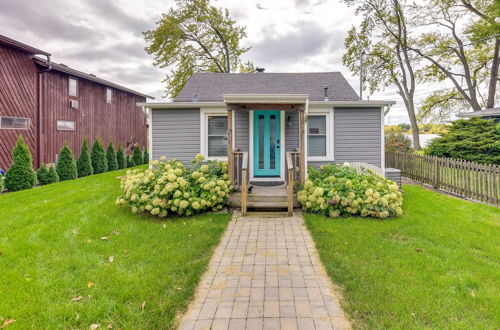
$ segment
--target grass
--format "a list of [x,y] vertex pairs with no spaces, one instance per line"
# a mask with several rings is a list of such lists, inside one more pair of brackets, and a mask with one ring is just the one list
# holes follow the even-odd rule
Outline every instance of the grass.
[[344,299],[344,308],[353,320],[356,328],[385,328],[408,329],[438,328],[473,329],[497,329],[500,322],[500,209],[476,203],[468,202],[429,191],[419,186],[406,185],[403,217],[383,221],[358,218],[333,219],[311,214],[305,216],[307,225],[315,239],[319,253],[333,281],[341,287]]
[[[124,171],[116,171],[19,192],[0,195],[0,327],[7,318],[17,320],[8,329],[23,329],[88,328],[92,324],[101,324],[102,329],[111,324],[116,328],[134,329],[143,328],[172,328],[178,311],[184,310],[194,293],[197,284],[230,218],[230,214],[207,214],[189,218],[173,218],[164,220],[132,214],[129,210],[118,208],[115,204],[115,199],[120,193],[118,176]],[[109,256],[114,256],[113,263],[108,260]],[[71,301],[76,297],[81,297],[80,301]]]

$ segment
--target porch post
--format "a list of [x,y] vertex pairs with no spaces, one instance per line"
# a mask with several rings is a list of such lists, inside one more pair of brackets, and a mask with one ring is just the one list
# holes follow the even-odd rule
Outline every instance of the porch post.
[[300,146],[299,150],[300,152],[299,157],[300,163],[299,165],[300,183],[303,186],[305,183],[306,170],[305,139],[305,109],[300,109],[299,114],[299,141],[300,139],[299,146]]
[[228,142],[228,153],[227,151],[228,159],[228,178],[230,183],[234,185],[233,179],[234,177],[234,168],[233,147],[232,149],[233,143],[233,119],[232,121],[233,114],[233,110],[230,108],[227,109],[228,119],[228,130],[227,134]]

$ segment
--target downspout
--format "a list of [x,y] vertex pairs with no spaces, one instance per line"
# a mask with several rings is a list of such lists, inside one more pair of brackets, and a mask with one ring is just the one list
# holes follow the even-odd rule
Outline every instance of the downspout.
[[37,168],[44,162],[42,160],[43,154],[42,146],[44,145],[44,141],[42,141],[42,137],[43,121],[42,117],[43,103],[44,80],[43,77],[44,77],[43,73],[50,71],[52,68],[50,55],[47,55],[47,68],[38,70],[37,85],[38,85],[37,98],[38,102],[37,107],[38,121],[37,134],[38,132],[37,154],[38,164],[36,164]]

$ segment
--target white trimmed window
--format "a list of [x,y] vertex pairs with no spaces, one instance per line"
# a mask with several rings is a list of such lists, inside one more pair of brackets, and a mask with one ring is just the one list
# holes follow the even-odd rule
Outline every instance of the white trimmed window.
[[307,158],[311,161],[328,161],[333,160],[333,120],[331,111],[324,112],[312,112],[308,114],[307,129]]
[[69,96],[72,96],[77,97],[78,95],[78,81],[76,78],[70,77],[69,78],[69,86],[68,84],[69,92]]
[[76,125],[75,121],[66,121],[58,120],[57,123],[57,130],[64,131],[75,131],[76,127]]
[[29,124],[30,122],[29,118],[15,117],[11,117],[3,116],[1,117],[0,118],[0,129],[17,129],[26,130],[29,128]]
[[111,88],[106,88],[106,102],[110,104],[111,102],[112,104],[112,100],[113,92]]
[[228,119],[227,112],[224,108],[224,111],[211,110],[207,111],[201,110],[201,152],[207,159],[214,160],[214,159],[221,160],[227,160],[228,140],[227,134],[228,132]]

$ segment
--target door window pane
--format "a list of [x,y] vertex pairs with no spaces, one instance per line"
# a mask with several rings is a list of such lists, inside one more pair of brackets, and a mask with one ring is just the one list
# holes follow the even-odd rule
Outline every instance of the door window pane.
[[265,122],[264,117],[263,115],[259,115],[258,124],[259,147],[259,169],[264,169],[264,126]]
[[276,155],[276,127],[276,120],[275,115],[271,115],[270,118],[270,169],[275,169],[276,167],[275,163]]
[[28,129],[29,123],[29,119],[27,118],[13,117],[1,117],[0,120],[0,128],[5,129]]
[[227,116],[208,116],[208,157],[216,157],[227,156],[228,141],[227,136],[227,131],[228,127]]
[[326,115],[317,115],[311,116],[311,114],[308,118],[308,156],[327,156],[326,147],[326,137],[327,139],[326,130]]

